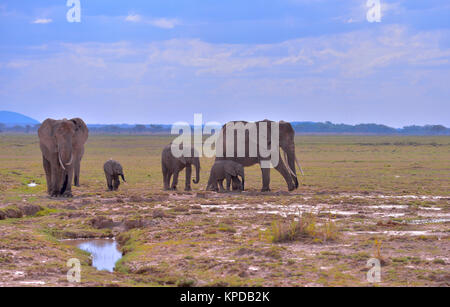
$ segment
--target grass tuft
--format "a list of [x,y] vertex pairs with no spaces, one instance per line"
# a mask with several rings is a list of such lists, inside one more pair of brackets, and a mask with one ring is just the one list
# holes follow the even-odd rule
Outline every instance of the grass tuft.
[[337,228],[334,222],[330,218],[321,224],[317,224],[317,216],[311,213],[302,213],[298,220],[292,219],[288,221],[274,221],[272,224],[272,242],[276,243],[300,240],[308,238],[312,238],[317,242],[323,241],[336,240],[338,236]]

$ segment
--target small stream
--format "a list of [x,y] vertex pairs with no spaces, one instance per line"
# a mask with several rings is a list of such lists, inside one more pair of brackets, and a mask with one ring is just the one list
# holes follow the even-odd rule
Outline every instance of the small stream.
[[99,270],[105,270],[113,273],[116,262],[122,257],[122,253],[118,250],[117,243],[114,239],[82,239],[78,240],[68,240],[64,242],[69,245],[78,247],[78,248],[91,254],[92,258],[92,266]]

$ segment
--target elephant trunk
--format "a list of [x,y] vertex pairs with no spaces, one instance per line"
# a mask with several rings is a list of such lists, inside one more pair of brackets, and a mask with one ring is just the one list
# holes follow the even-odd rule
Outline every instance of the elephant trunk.
[[[63,170],[66,170],[66,166],[70,166],[73,162],[73,156],[72,149],[71,140],[69,140],[62,145],[58,144],[57,148],[58,152],[57,151],[58,156],[58,160],[60,165]],[[64,162],[62,161],[67,161],[68,156],[69,157],[70,157],[68,162]]]
[[193,183],[196,184],[198,184],[200,180],[200,163],[197,157],[195,164],[194,163],[196,170],[196,179],[193,179]]
[[285,153],[285,158],[288,169],[290,171],[292,179],[294,182],[295,188],[298,188],[298,184],[299,185],[297,177],[295,164],[297,159],[296,160],[295,151],[295,146],[292,144],[290,147],[285,150],[283,149]]
[[123,174],[120,174],[121,178],[122,178],[123,182],[126,182],[125,178]]
[[242,180],[242,191],[246,190],[245,189],[245,176],[243,175],[241,176]]

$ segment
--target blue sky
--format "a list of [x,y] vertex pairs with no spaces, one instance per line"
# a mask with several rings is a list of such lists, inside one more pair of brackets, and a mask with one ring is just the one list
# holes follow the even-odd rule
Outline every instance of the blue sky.
[[445,0],[381,0],[382,18],[380,23],[369,23],[366,19],[366,0],[222,0],[131,0],[127,1],[81,0],[81,23],[68,23],[66,0],[32,0],[10,1],[0,0],[0,109],[20,112],[40,120],[50,117],[56,118],[80,116],[90,123],[173,123],[177,121],[193,122],[193,113],[202,113],[204,121],[257,120],[265,118],[294,121],[330,121],[338,123],[382,123],[397,127],[412,124],[450,124],[450,2]]

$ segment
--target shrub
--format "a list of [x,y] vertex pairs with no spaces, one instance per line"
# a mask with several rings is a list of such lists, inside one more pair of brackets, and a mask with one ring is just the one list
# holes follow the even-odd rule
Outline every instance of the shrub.
[[338,236],[338,230],[334,222],[329,218],[319,225],[317,222],[317,216],[311,213],[302,213],[297,221],[293,218],[288,221],[274,221],[272,224],[272,242],[274,243],[300,240],[306,238],[310,238],[315,240],[315,242],[324,242],[330,240],[336,240]]

